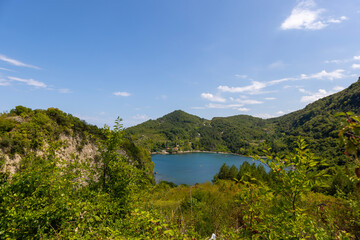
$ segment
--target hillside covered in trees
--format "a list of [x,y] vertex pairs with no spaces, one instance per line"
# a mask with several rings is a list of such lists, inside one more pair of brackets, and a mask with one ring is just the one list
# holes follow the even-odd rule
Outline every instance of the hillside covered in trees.
[[287,153],[292,150],[294,146],[293,142],[298,136],[302,136],[309,144],[311,149],[318,154],[337,164],[343,164],[342,151],[336,148],[338,141],[338,133],[339,129],[338,120],[334,116],[337,112],[350,111],[356,113],[360,113],[360,79],[346,89],[330,96],[321,99],[308,105],[303,109],[285,115],[277,118],[267,119],[262,119],[245,115],[240,115],[228,117],[216,117],[210,120],[203,119],[179,110],[170,113],[156,120],[150,120],[136,126],[127,129],[128,132],[135,136],[135,141],[153,152],[158,152],[162,150],[173,151],[173,149],[187,151],[195,150],[229,152],[246,155],[261,154],[264,143],[271,147],[276,153],[282,154]]

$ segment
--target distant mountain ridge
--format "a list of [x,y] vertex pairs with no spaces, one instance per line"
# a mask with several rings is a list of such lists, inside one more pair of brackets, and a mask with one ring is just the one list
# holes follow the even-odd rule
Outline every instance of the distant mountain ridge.
[[177,110],[155,120],[150,120],[136,126],[127,129],[128,132],[134,135],[137,142],[151,151],[171,150],[191,150],[224,151],[243,154],[261,153],[261,144],[266,141],[272,148],[275,152],[285,152],[292,148],[292,141],[299,136],[301,136],[306,139],[312,149],[324,156],[330,159],[338,161],[342,154],[340,150],[333,150],[338,145],[337,140],[337,136],[339,128],[339,119],[335,118],[334,113],[350,111],[360,114],[360,77],[359,80],[347,88],[339,92],[311,103],[302,109],[277,118],[265,119],[258,118],[246,115],[239,115],[228,117],[215,117],[211,120],[207,120],[180,110]]

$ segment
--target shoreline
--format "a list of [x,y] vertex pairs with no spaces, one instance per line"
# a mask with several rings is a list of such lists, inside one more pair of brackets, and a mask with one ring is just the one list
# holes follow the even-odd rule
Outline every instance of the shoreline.
[[182,154],[199,153],[209,153],[224,154],[228,154],[240,156],[247,157],[252,157],[250,156],[242,155],[237,153],[227,152],[208,151],[197,150],[191,150],[187,151],[183,151],[169,152],[150,152],[151,155],[173,155]]

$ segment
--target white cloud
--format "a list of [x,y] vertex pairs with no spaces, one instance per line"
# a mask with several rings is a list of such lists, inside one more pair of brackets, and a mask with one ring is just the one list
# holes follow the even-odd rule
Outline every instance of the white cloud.
[[319,18],[322,12],[324,12],[324,9],[311,10],[311,8],[315,7],[315,5],[314,1],[310,0],[304,0],[306,1],[301,1],[292,11],[290,16],[282,23],[281,28],[281,29],[285,30],[292,29],[309,29],[313,30],[320,29],[324,28],[327,25],[320,21],[319,22]]
[[319,99],[330,95],[334,93],[335,92],[329,92],[323,89],[319,89],[318,92],[314,93],[310,93],[306,92],[311,95],[303,96],[300,101],[306,103],[310,103],[315,101]]
[[3,79],[0,78],[0,86],[9,86],[10,84],[11,83],[7,80]]
[[360,60],[360,56],[353,56],[353,58],[341,59],[329,60],[323,61],[328,64],[329,63],[340,64],[347,63]]
[[254,94],[258,94],[262,93],[261,90],[262,89],[266,87],[266,84],[262,82],[254,81],[253,81],[251,85],[243,87],[238,87],[220,86],[218,88],[219,90],[224,92],[237,93],[245,93]]
[[302,88],[297,89],[302,93],[306,93],[310,94],[311,93]]
[[0,70],[8,71],[12,72],[14,71],[6,68],[4,68],[0,67]]
[[253,116],[265,119],[269,118],[273,118],[277,116],[276,115],[272,115],[267,113],[262,113],[264,114],[256,114]]
[[340,18],[336,19],[332,18],[327,21],[329,23],[341,23],[341,22],[349,19],[345,16],[341,16]]
[[62,88],[63,89],[58,89],[59,94],[60,93],[65,93],[63,94],[70,93],[71,93],[71,90],[70,89]]
[[235,75],[236,78],[245,79],[249,77],[246,75],[235,74]]
[[202,93],[201,96],[203,99],[206,99],[210,101],[217,102],[222,102],[222,103],[226,102],[226,99],[223,98],[219,96],[214,96],[213,94],[209,93]]
[[276,100],[276,98],[274,97],[268,97],[263,99],[267,100]]
[[279,79],[277,80],[273,80],[267,83],[267,85],[272,85],[284,82],[290,81],[294,81],[312,79],[317,79],[321,80],[325,79],[329,80],[340,79],[347,77],[347,76],[342,73],[346,71],[342,69],[338,69],[331,72],[328,72],[324,70],[320,72],[308,75],[306,74],[302,74],[298,77],[292,77]]
[[240,98],[236,99],[232,99],[232,101],[234,101],[240,104],[245,105],[261,104],[263,103],[262,101],[247,99]]
[[353,64],[352,67],[354,69],[359,69],[360,68],[360,64]]
[[114,92],[113,95],[118,96],[126,97],[131,96],[131,94],[127,92]]
[[268,68],[271,69],[282,69],[286,66],[283,62],[279,60],[279,61],[274,62],[269,65]]
[[335,86],[334,88],[333,86],[333,91],[327,91],[323,89],[319,89],[316,93],[313,93],[304,89],[300,88],[299,89],[300,92],[305,93],[308,95],[301,98],[301,102],[303,102],[308,103],[313,102],[319,99],[330,95],[340,91],[344,90],[345,88],[341,86]]
[[206,105],[207,108],[218,109],[237,109],[244,106],[244,104],[215,104],[211,103]]
[[294,29],[311,30],[318,30],[322,29],[326,27],[332,23],[340,23],[343,21],[347,20],[347,16],[342,16],[339,18],[333,18],[325,19],[321,16],[325,9],[319,9],[321,8],[316,9],[316,5],[314,0],[301,0],[298,4],[292,11],[290,16],[281,24],[281,29],[284,30]]
[[235,110],[237,110],[241,112],[247,112],[251,110],[248,108],[238,108]]
[[286,113],[282,111],[278,111],[277,113],[278,115],[282,115]]
[[336,59],[334,60],[329,60],[323,61],[327,64],[331,63],[338,64],[342,63],[345,61],[343,60]]
[[304,74],[302,76],[303,79],[327,79],[331,80],[344,78],[344,73],[343,75],[344,70],[343,69],[339,69],[332,72],[327,72],[324,70],[318,73],[312,74],[308,76]]
[[332,89],[337,92],[340,91],[344,90],[345,88],[341,86],[336,86]]
[[280,83],[290,81],[299,80],[302,78],[294,78],[290,77],[292,78],[285,78],[274,80],[268,82],[268,85],[272,85]]
[[1,60],[10,64],[21,67],[33,68],[34,69],[40,70],[40,68],[36,66],[28,64],[26,64],[20,61],[6,57],[5,55],[1,55],[0,53],[0,60]]
[[48,86],[44,83],[39,81],[37,81],[33,79],[26,79],[15,77],[13,77],[9,76],[8,79],[12,80],[10,81],[15,81],[24,83],[30,86],[32,86],[40,88],[45,88]]
[[142,114],[138,114],[134,116],[133,115],[132,119],[137,120],[146,120],[150,118],[145,114],[140,115]]

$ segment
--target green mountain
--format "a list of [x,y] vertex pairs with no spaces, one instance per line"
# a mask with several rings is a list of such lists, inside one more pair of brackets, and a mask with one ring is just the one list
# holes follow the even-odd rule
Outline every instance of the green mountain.
[[150,120],[134,127],[128,128],[126,131],[135,136],[135,138],[139,143],[152,151],[160,151],[164,149],[170,150],[177,147],[184,151],[193,150],[220,151],[231,151],[235,152],[239,147],[249,147],[249,141],[254,142],[259,142],[266,136],[266,132],[263,130],[264,126],[264,120],[250,116],[242,115],[224,118],[219,117],[208,120],[177,110],[162,117],[156,120]]
[[203,119],[179,110],[170,113],[156,120],[151,120],[125,130],[135,136],[135,141],[151,151],[197,150],[214,151],[223,151],[244,154],[261,153],[263,148],[262,143],[268,143],[276,153],[285,153],[292,149],[294,140],[299,136],[303,137],[315,152],[333,161],[336,161],[341,164],[342,153],[337,140],[340,126],[339,119],[334,117],[334,113],[341,112],[351,111],[355,113],[360,113],[360,77],[359,80],[346,89],[330,96],[321,99],[308,105],[303,109],[288,114],[277,118],[267,119],[262,119],[245,115],[240,115],[228,117],[216,117],[210,120]]

